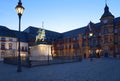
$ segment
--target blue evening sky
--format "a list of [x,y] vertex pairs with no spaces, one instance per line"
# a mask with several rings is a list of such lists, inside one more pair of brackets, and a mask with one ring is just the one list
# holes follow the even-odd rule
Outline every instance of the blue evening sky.
[[[25,8],[24,15],[23,13],[22,20],[22,30],[23,30],[29,26],[41,27],[41,24],[43,20],[44,22],[44,28],[50,30],[59,32],[63,32],[78,28],[85,26],[91,21],[95,23],[99,22],[99,20],[101,16],[103,13],[105,5],[105,0],[22,0],[23,5]],[[18,18],[17,14],[15,10],[15,6],[17,5],[18,1],[19,0],[0,0],[0,25],[6,26],[11,29],[18,30]],[[110,10],[115,17],[119,17],[120,15],[120,0],[108,0],[108,2],[107,2],[110,9]]]

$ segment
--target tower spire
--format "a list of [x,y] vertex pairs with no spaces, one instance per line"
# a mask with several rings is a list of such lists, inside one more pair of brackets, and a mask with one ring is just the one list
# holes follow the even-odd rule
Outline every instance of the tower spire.
[[107,4],[107,0],[105,0],[105,5],[104,12],[100,19],[101,20],[103,18],[110,16],[114,18],[114,14],[113,16],[112,14],[109,10],[109,8]]

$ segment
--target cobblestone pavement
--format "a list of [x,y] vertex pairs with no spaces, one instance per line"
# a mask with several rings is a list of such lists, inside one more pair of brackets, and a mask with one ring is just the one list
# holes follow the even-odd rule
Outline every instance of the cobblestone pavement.
[[0,81],[120,81],[120,59],[93,59],[92,63],[89,58],[86,60],[81,61],[83,62],[70,63],[62,64],[58,64],[46,66],[42,66],[29,68],[22,67],[22,71],[23,72],[19,73],[16,72],[17,68],[16,66],[12,65],[5,64],[1,62],[0,63]]

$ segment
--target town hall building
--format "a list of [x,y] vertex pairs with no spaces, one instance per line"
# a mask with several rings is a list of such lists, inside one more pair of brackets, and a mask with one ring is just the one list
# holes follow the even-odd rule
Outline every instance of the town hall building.
[[[45,30],[45,41],[48,44],[52,45],[51,51],[52,57],[72,57],[74,56],[78,57],[89,58],[91,54],[92,55],[96,57],[101,57],[105,55],[112,57],[116,57],[120,56],[120,17],[115,18],[113,14],[110,12],[109,8],[106,3],[104,10],[104,12],[100,19],[100,22],[96,23],[93,23],[91,20],[88,25],[84,27],[80,27],[80,28],[65,32],[61,33],[48,30],[44,29],[40,29]],[[0,58],[2,61],[2,58],[9,56],[17,56],[18,50],[18,31],[12,30],[4,26],[0,26]],[[21,35],[21,49],[21,56],[27,56],[29,52],[29,47],[35,45],[36,36],[38,35],[39,28],[38,28],[31,26],[29,27],[20,33]]]

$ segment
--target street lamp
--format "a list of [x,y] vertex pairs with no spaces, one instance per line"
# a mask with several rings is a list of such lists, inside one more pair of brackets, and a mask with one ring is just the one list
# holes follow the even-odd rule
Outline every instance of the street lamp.
[[89,33],[89,36],[92,37],[93,35],[93,33]]
[[21,25],[21,17],[24,11],[24,6],[23,8],[21,0],[19,0],[18,4],[15,8],[18,14],[19,20],[19,32],[18,43],[19,41],[18,46],[18,63],[17,72],[22,72],[21,67],[21,62],[20,49],[20,37]]
[[[90,51],[90,61],[92,61],[92,53],[91,55],[92,48],[92,44],[89,44],[91,50]],[[91,41],[93,40],[91,39],[93,35],[93,33],[91,31],[89,34],[90,38],[89,42],[90,41],[89,43],[93,43]]]

